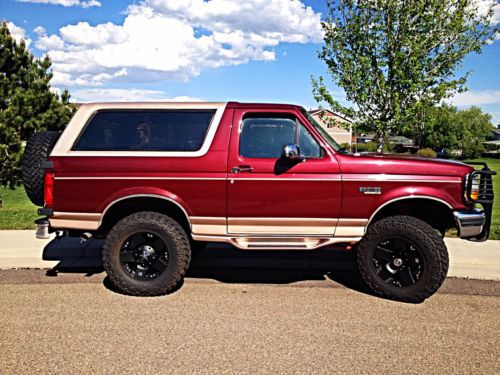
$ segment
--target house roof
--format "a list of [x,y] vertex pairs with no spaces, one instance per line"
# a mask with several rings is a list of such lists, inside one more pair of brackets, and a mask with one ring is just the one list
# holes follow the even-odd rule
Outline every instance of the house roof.
[[410,139],[404,136],[394,136],[390,138],[390,141],[396,143],[402,143],[404,144],[409,143],[413,143],[413,140]]
[[323,112],[327,112],[332,115],[339,117],[346,121],[350,123],[353,123],[353,120],[348,118],[345,116],[336,112],[331,111],[331,110],[319,108],[320,109],[309,110],[308,113],[312,116],[317,115]]

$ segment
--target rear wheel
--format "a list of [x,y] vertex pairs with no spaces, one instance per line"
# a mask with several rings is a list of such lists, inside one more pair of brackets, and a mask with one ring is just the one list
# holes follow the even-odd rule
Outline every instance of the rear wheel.
[[108,235],[103,250],[103,261],[104,267],[112,283],[122,292],[129,295],[146,296],[152,296],[168,294],[181,282],[189,265],[191,254],[188,237],[180,225],[171,218],[157,212],[138,212],[127,217],[118,222],[111,230]]
[[441,237],[436,230],[423,221],[413,217],[405,216],[393,216],[381,220],[370,226],[366,234],[360,242],[358,248],[358,263],[361,275],[369,287],[376,293],[387,298],[407,302],[419,303],[434,294],[442,284],[446,276],[448,268],[448,255],[446,247]]

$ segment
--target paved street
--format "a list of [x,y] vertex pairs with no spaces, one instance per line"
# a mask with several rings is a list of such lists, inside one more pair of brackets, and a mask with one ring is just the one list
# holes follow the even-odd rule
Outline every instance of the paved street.
[[[90,241],[81,244],[78,238],[60,241],[46,240],[39,240],[35,238],[34,231],[0,231],[0,269],[23,268],[51,268],[57,265],[65,267],[70,266],[76,267],[87,266],[100,266],[101,252],[101,243],[97,241]],[[500,280],[500,241],[489,241],[481,243],[470,242],[455,238],[445,238],[450,257],[450,268],[447,276],[463,277],[477,279]],[[299,268],[312,266],[317,268],[326,262],[335,267],[337,260],[345,260],[349,255],[337,252],[330,257],[331,247],[323,250],[305,254],[284,256],[277,254],[273,259],[282,259],[289,266],[290,264]],[[237,250],[229,251],[227,246],[214,244],[210,246],[210,252],[215,253],[211,258],[221,264],[224,257],[226,266],[232,266],[230,258],[244,259],[244,266],[251,262],[257,262],[255,252],[245,255]],[[269,256],[265,255],[260,263],[255,263],[256,267],[267,266]]]
[[[274,270],[275,280],[262,277],[260,284],[250,284],[240,281],[261,271],[255,270],[240,270],[238,275],[212,270],[224,283],[208,278],[188,278],[183,287],[170,296],[157,298],[128,297],[110,291],[102,273],[94,275],[74,273],[48,277],[43,270],[0,270],[0,372],[8,374],[39,373],[291,373],[470,373],[500,374],[500,286],[499,282],[448,279],[439,293],[422,304],[414,305],[387,301],[341,285],[327,277],[322,280],[279,283],[292,277],[287,270]],[[336,275],[336,279],[346,280],[350,277]]]
[[[387,301],[371,295],[359,278],[351,252],[331,248],[314,252],[242,252],[227,246],[211,244],[194,259],[184,285],[170,296],[153,298],[128,297],[115,292],[105,277],[100,261],[102,244],[98,241],[81,243],[77,238],[43,242],[35,239],[32,232],[2,231],[0,245],[0,269],[0,292],[0,373],[160,373],[439,373],[473,373],[500,374],[500,281],[500,265],[498,241],[478,244],[446,239],[450,252],[450,275],[492,280],[472,280],[449,277],[438,293],[422,304],[414,305]],[[47,269],[9,269],[22,267]]]

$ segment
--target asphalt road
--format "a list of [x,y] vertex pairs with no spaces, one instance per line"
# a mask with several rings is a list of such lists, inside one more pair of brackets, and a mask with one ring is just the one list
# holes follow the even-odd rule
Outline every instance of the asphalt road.
[[[231,272],[212,269],[209,275],[198,272],[190,277],[178,291],[166,297],[142,298],[123,296],[111,290],[102,273],[95,274],[71,273],[49,277],[44,270],[0,270],[0,374],[39,373],[352,373],[500,373],[500,282],[448,278],[439,293],[420,305],[405,304],[384,300],[367,294],[351,274],[322,277],[294,273],[289,270],[276,270],[268,274],[258,270],[242,269]],[[256,277],[260,282],[250,284]]]

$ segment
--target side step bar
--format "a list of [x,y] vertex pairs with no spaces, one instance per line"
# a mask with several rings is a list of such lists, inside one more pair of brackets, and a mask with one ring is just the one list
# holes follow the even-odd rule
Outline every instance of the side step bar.
[[194,240],[210,242],[221,242],[228,243],[239,249],[246,250],[312,250],[336,243],[354,243],[359,241],[362,237],[337,237],[333,238],[327,237],[255,237],[251,236],[245,237],[234,237],[197,235],[193,234],[192,236]]

